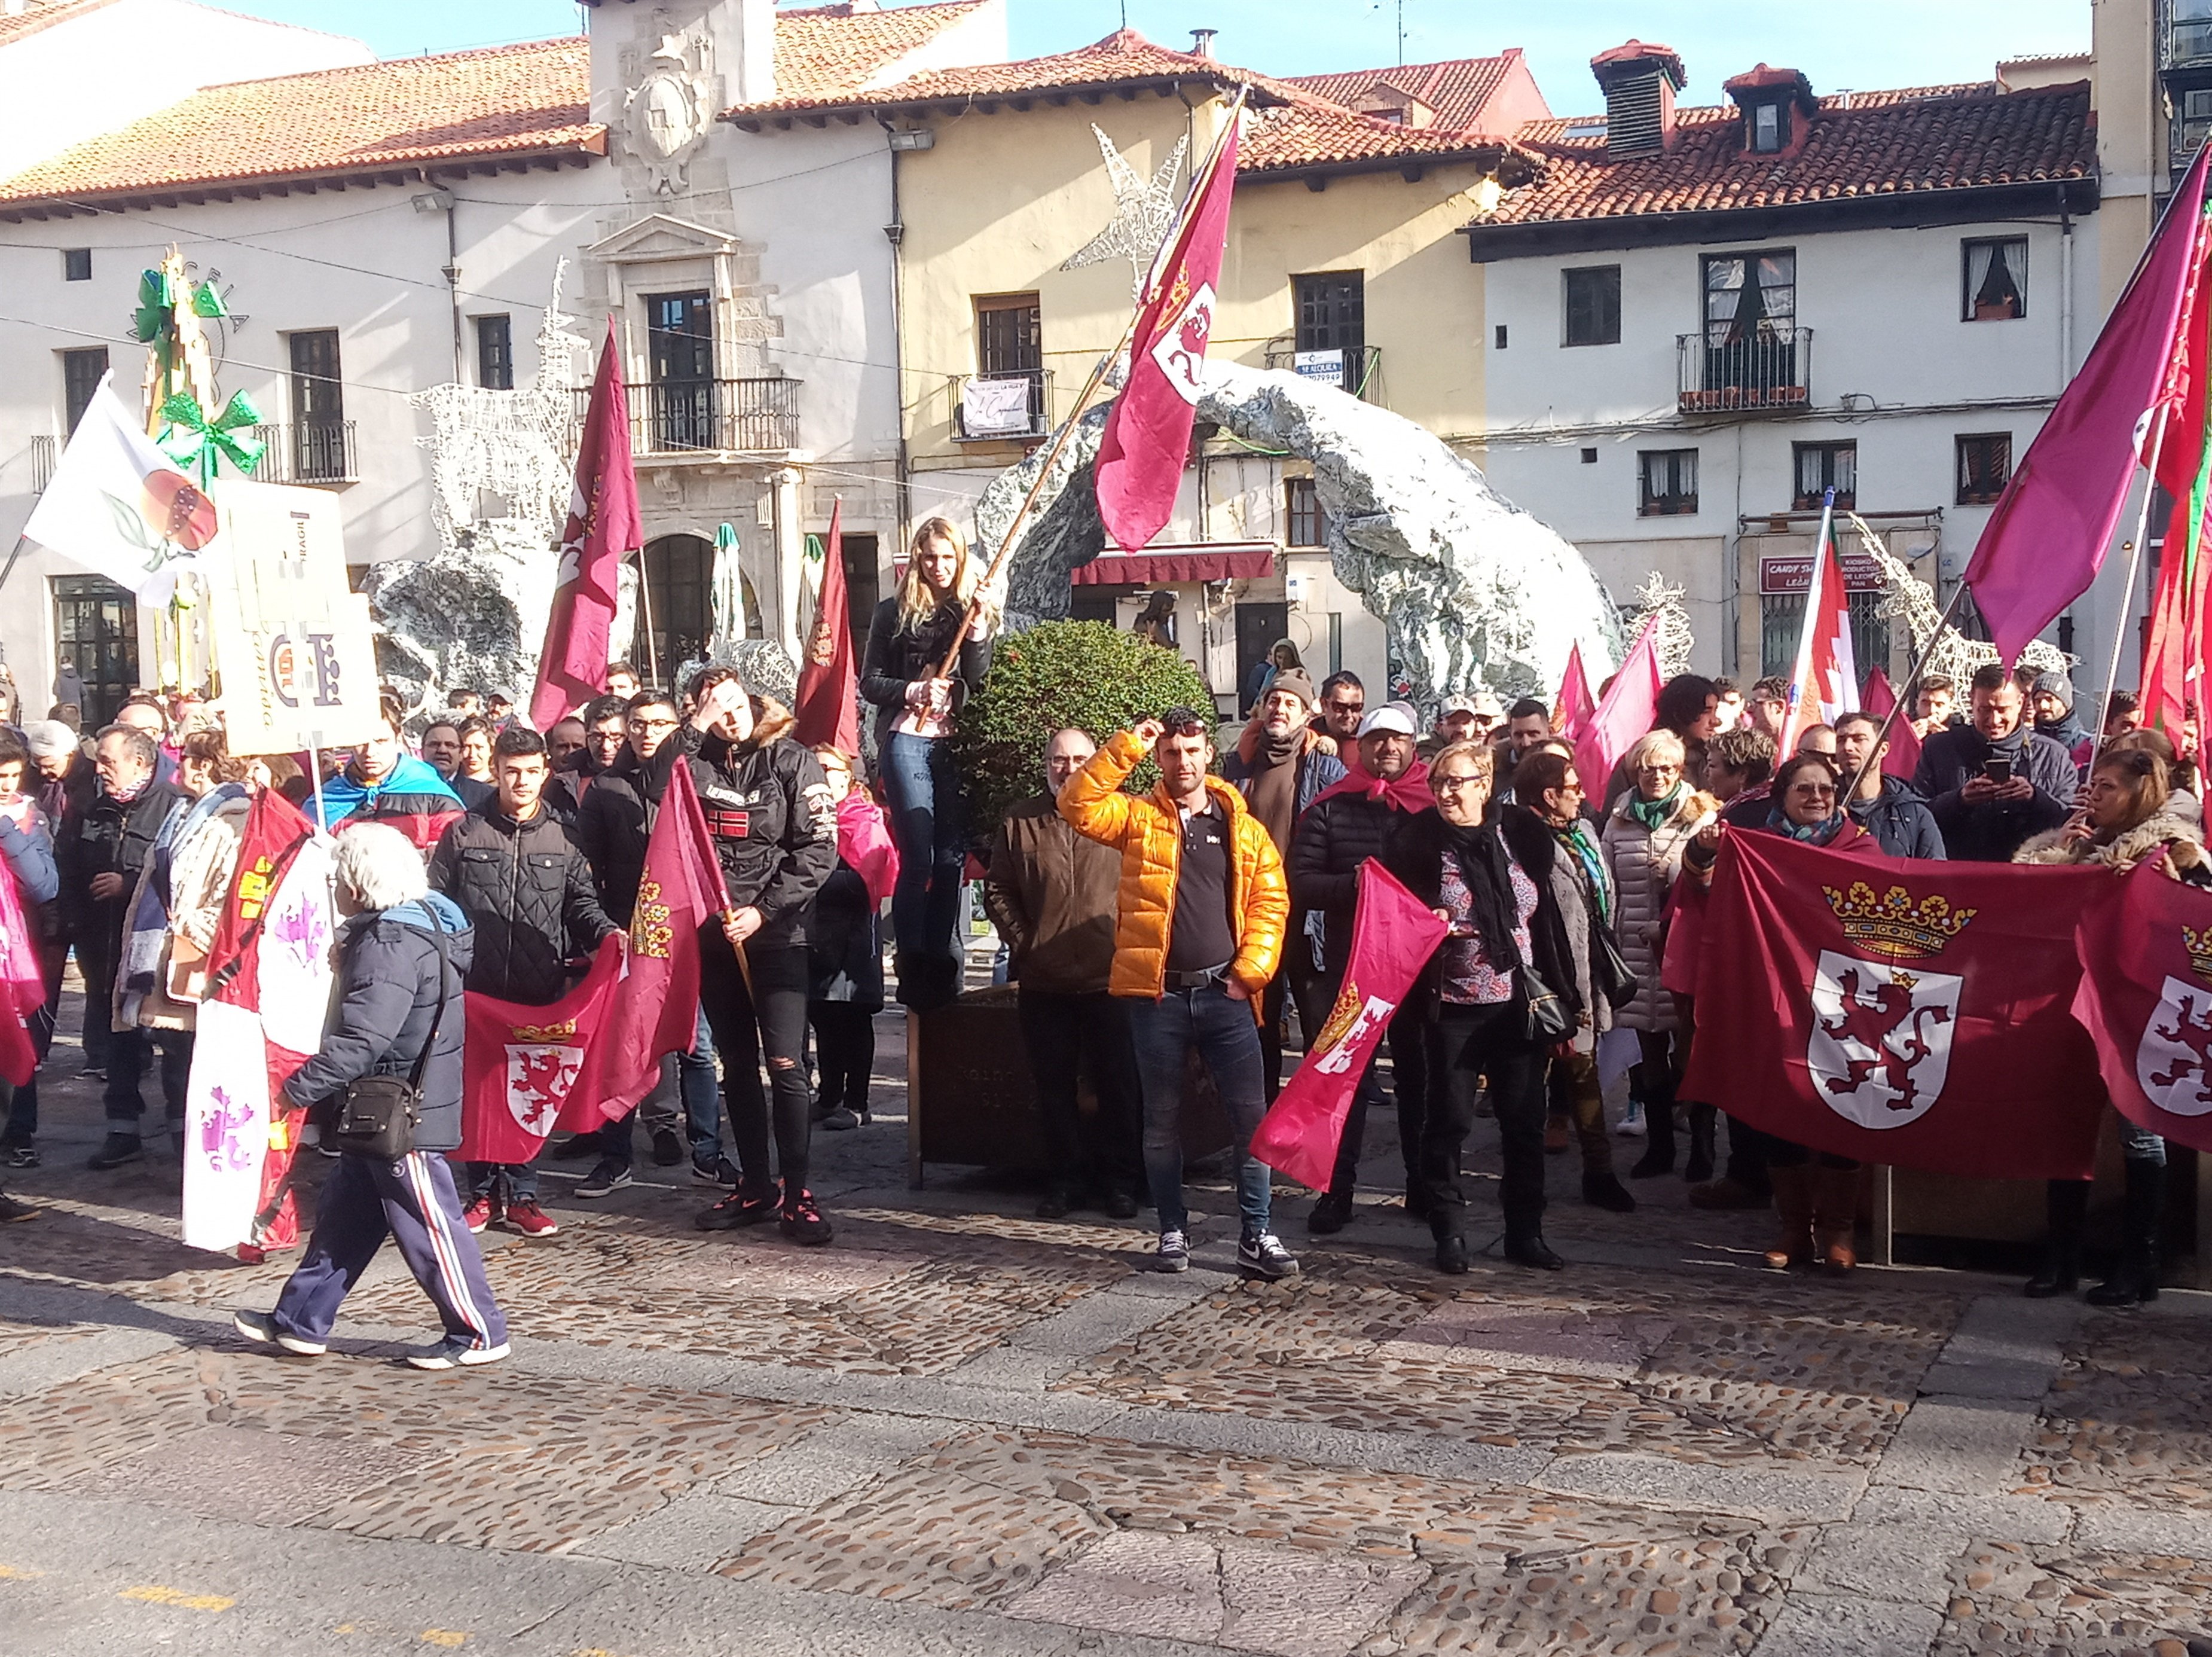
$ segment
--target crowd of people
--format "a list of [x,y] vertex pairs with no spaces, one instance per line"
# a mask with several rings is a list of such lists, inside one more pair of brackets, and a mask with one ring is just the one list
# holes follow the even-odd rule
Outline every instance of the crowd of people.
[[[502,694],[461,691],[409,741],[406,710],[389,696],[373,737],[336,756],[234,755],[207,704],[136,694],[89,740],[61,716],[0,733],[0,842],[46,996],[27,1031],[43,1063],[72,950],[85,986],[84,1073],[101,1085],[107,1131],[89,1166],[112,1171],[149,1155],[144,1082],[155,1072],[172,1154],[180,1154],[198,1002],[255,789],[277,789],[335,834],[339,938],[330,1035],[285,1088],[282,1132],[323,1136],[331,1103],[370,1078],[404,1080],[417,1103],[411,1144],[394,1157],[339,1142],[302,1261],[272,1312],[240,1313],[240,1332],[299,1353],[321,1350],[345,1293],[389,1237],[441,1311],[447,1338],[420,1360],[432,1368],[495,1361],[507,1341],[474,1237],[488,1228],[553,1237],[534,1162],[461,1161],[464,990],[531,1007],[559,1002],[637,908],[650,836],[677,765],[686,765],[726,881],[728,909],[702,929],[696,1038],[627,1113],[543,1154],[591,1162],[572,1193],[595,1201],[631,1184],[639,1125],[653,1156],[718,1193],[696,1218],[708,1231],[774,1223],[798,1245],[828,1244],[833,1226],[809,1187],[811,1132],[864,1125],[889,943],[899,1000],[925,1014],[961,992],[966,958],[954,934],[971,859],[1008,961],[1049,1166],[1039,1215],[1154,1213],[1159,1270],[1190,1263],[1183,1162],[1194,1049],[1228,1122],[1243,1271],[1272,1280],[1299,1270],[1274,1220],[1273,1178],[1249,1148],[1296,1047],[1320,1045],[1344,989],[1364,867],[1385,868],[1446,929],[1356,1090],[1332,1176],[1303,1217],[1308,1236],[1335,1234],[1353,1216],[1369,1124],[1389,1094],[1403,1166],[1369,1178],[1430,1228],[1440,1272],[1469,1270],[1463,1145],[1484,1117],[1499,1134],[1504,1258],[1537,1270],[1565,1264],[1544,1237],[1547,1155],[1577,1153],[1584,1202],[1631,1213],[1635,1184],[1681,1174],[1698,1208],[1775,1209],[1771,1267],[1852,1268],[1858,1166],[1729,1121],[1680,1091],[1700,1013],[1668,966],[1684,890],[1711,880],[1725,836],[1751,833],[1898,857],[2203,868],[2195,768],[2122,697],[2093,739],[2063,673],[1924,680],[1909,726],[1921,752],[1911,778],[1889,774],[1883,720],[1863,712],[1805,729],[1783,754],[1789,687],[1679,675],[1662,688],[1654,723],[1605,777],[1585,777],[1543,702],[1448,696],[1429,729],[1407,703],[1371,704],[1353,673],[1314,680],[1286,645],[1251,677],[1241,725],[1186,706],[1115,732],[1054,731],[1038,752],[1040,790],[995,824],[971,824],[951,735],[990,667],[992,617],[958,531],[936,518],[921,525],[898,588],[874,614],[858,688],[875,710],[872,758],[798,740],[790,711],[723,666],[662,691],[616,663],[605,694],[539,734]],[[2130,1130],[2124,1257],[2092,1299],[2118,1305],[2155,1295],[2162,1142]],[[2054,1182],[2040,1295],[2077,1286],[2086,1186]],[[40,1160],[36,1078],[8,1098],[3,1158],[19,1170]],[[1613,1031],[1635,1032],[1628,1113],[1610,1122],[1599,1047]],[[255,1259],[298,1244],[288,1204],[269,1203],[244,1253]],[[1623,1180],[1614,1142],[1629,1134],[1644,1145]],[[1160,780],[1145,795],[1123,785],[1149,759]],[[34,1212],[0,1195],[0,1218]]]

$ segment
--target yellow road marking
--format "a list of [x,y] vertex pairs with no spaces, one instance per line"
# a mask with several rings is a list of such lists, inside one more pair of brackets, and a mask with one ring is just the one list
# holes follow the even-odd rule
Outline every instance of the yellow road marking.
[[212,1612],[226,1611],[236,1604],[235,1599],[219,1595],[193,1595],[162,1585],[145,1585],[120,1591],[118,1598]]
[[445,1648],[459,1648],[465,1644],[469,1636],[465,1632],[432,1629],[423,1630],[419,1637],[422,1642]]
[[28,1580],[42,1576],[45,1573],[37,1569],[20,1568],[0,1564],[0,1580]]

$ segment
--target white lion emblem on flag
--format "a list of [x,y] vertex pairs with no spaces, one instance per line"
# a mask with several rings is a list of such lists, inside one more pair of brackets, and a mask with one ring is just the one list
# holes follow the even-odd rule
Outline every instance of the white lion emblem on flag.
[[2195,1117],[2212,1113],[2212,996],[2202,988],[2168,976],[2163,981],[2160,1002],[2147,1026],[2138,1047],[2136,1077],[2150,1102],[2160,1109],[2175,1115]]
[[507,1047],[507,1104],[516,1123],[532,1136],[543,1139],[553,1130],[561,1108],[580,1077],[583,1054],[582,1048],[549,1045],[511,1045]]
[[1810,994],[1814,1017],[1807,1057],[1818,1095],[1831,1109],[1858,1126],[1876,1130],[1905,1126],[1927,1114],[1946,1084],[1963,979],[1961,976],[1918,972],[1823,950]]
[[1217,297],[1210,283],[1201,283],[1171,323],[1164,328],[1150,352],[1175,392],[1194,406],[1201,393],[1206,353]]

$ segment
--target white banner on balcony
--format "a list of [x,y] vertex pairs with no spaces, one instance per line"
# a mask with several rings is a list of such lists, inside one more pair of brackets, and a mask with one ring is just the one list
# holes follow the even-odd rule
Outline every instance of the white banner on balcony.
[[1028,377],[998,379],[970,378],[963,387],[962,428],[968,436],[1012,436],[1024,435],[1033,429],[1030,406],[1031,386]]
[[222,550],[220,516],[212,503],[187,474],[158,448],[104,379],[88,405],[24,530],[25,537],[128,589],[150,606],[167,603],[179,574],[210,564]]
[[215,485],[228,556],[210,576],[215,661],[222,675],[223,713],[233,753],[293,752],[307,748],[350,746],[372,735],[378,722],[378,679],[367,599],[349,591],[338,503],[326,491],[225,479]]

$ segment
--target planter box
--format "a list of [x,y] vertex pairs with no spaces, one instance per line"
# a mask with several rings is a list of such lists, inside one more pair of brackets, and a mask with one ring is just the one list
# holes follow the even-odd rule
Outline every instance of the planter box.
[[[926,1163],[945,1162],[1042,1173],[1048,1161],[1018,1016],[1016,987],[1006,985],[968,992],[950,1005],[925,1014],[908,1014],[908,1161],[910,1185],[921,1188]],[[1194,1051],[1188,1054],[1182,1139],[1187,1161],[1229,1148],[1233,1138],[1209,1076]],[[1096,1108],[1087,1080],[1079,1093],[1079,1106],[1087,1113]]]

